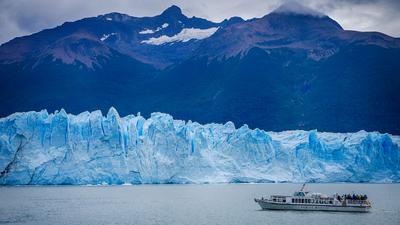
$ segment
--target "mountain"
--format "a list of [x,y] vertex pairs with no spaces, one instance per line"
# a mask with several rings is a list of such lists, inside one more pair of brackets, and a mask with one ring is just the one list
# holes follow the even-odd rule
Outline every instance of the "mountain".
[[16,113],[0,120],[0,184],[12,185],[21,184],[88,184],[161,183],[210,183],[233,182],[400,182],[399,153],[400,137],[374,132],[370,133],[363,131],[355,133],[323,133],[312,131],[267,132],[257,129],[253,130],[244,125],[237,129],[231,121],[225,124],[204,124],[174,120],[169,114],[153,113],[150,118],[146,119],[139,115],[135,116],[131,115],[122,118],[115,109],[111,108],[105,118],[100,111],[86,112],[76,115],[67,114],[64,110],[50,114],[45,111],[38,112]]
[[261,18],[246,20],[236,17],[218,23],[195,17],[187,18],[177,6],[172,6],[157,16],[140,18],[117,13],[113,13],[66,23],[58,27],[27,36],[14,39],[0,46],[0,117],[16,112],[46,109],[52,111],[62,108],[74,113],[99,109],[105,113],[111,105],[117,107],[123,116],[140,111],[145,117],[156,111],[168,113],[179,119],[194,120],[203,123],[232,121],[239,125],[247,124],[251,127],[277,131],[299,129],[337,132],[376,131],[400,134],[400,63],[400,40],[377,32],[361,32],[344,30],[337,22],[325,15],[296,3],[287,3]]
[[[112,13],[92,18],[88,18],[73,22],[68,22],[56,28],[42,31],[32,35],[15,39],[3,45],[0,50],[0,62],[7,63],[22,62],[30,59],[35,61],[35,67],[48,57],[55,61],[59,60],[65,64],[83,64],[90,69],[102,65],[97,57],[112,58],[111,49],[135,59],[158,68],[162,68],[177,62],[188,56],[191,50],[198,46],[196,40],[210,36],[218,27],[228,24],[228,20],[220,24],[194,17],[189,18],[182,14],[181,9],[176,6],[171,6],[158,16],[139,18],[117,13]],[[164,39],[175,35],[179,38],[193,37],[177,43]],[[167,44],[159,46],[163,43],[175,44],[172,46]]]

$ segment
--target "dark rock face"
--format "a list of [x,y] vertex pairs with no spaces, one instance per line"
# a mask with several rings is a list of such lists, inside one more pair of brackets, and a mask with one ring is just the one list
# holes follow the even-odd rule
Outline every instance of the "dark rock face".
[[[122,115],[140,112],[146,116],[155,111],[167,112],[179,119],[189,119],[201,122],[225,122],[230,120],[239,125],[244,123],[267,130],[311,129],[338,132],[365,130],[400,134],[400,64],[400,40],[377,32],[360,32],[343,30],[337,22],[326,16],[306,9],[286,6],[261,18],[244,21],[237,17],[217,23],[194,17],[188,19],[177,6],[172,6],[158,16],[139,18],[117,13],[112,13],[69,23],[28,36],[15,39],[0,46],[0,115],[4,116],[17,111],[39,110],[45,108],[50,111],[61,108],[73,113],[98,109],[105,111],[111,106],[116,106]],[[159,39],[192,35],[205,35],[200,33],[218,27],[218,31],[198,38],[166,42],[158,45],[144,42],[154,38]]]

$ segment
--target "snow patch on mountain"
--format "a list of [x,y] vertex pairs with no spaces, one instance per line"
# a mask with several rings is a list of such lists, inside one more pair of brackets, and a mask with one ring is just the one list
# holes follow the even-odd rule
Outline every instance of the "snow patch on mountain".
[[111,36],[116,35],[116,33],[112,33],[108,34],[103,34],[101,38],[100,39],[101,41],[105,41],[107,39]]
[[161,45],[166,43],[175,42],[186,42],[190,40],[195,39],[199,40],[207,38],[214,34],[219,28],[220,27],[214,27],[206,29],[190,28],[186,28],[182,29],[182,31],[177,34],[173,36],[161,35],[163,36],[157,37],[153,37],[147,40],[142,41],[141,43],[149,44],[154,45]]
[[168,27],[170,25],[167,23],[165,23],[160,26],[162,27],[157,27],[155,30],[147,29],[140,31],[139,34],[152,34],[157,32]]
[[140,31],[139,34],[152,34],[158,31],[159,30],[154,31],[150,29],[147,29]]
[[152,34],[158,31],[159,30],[154,31],[150,29],[147,29],[140,31],[139,34]]
[[323,133],[315,131],[301,131],[267,132],[257,129],[250,129],[245,125],[237,129],[231,121],[224,124],[207,124],[203,125],[190,121],[174,120],[169,114],[153,113],[150,118],[146,119],[139,115],[129,115],[121,118],[115,109],[111,108],[104,118],[101,111],[87,112],[76,115],[67,114],[64,110],[50,114],[45,110],[37,112],[16,113],[0,120],[0,184],[127,184],[150,183],[210,183],[235,182],[400,182],[399,137],[375,132],[339,133]]

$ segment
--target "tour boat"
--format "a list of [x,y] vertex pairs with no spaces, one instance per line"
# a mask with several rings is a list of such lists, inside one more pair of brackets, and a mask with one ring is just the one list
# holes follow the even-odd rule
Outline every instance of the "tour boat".
[[268,198],[253,199],[261,206],[262,210],[292,210],[315,211],[329,211],[352,212],[368,212],[371,208],[371,203],[367,199],[369,198],[365,195],[354,195],[356,194],[348,195],[341,195],[337,194],[330,196],[319,193],[312,193],[304,191],[305,183],[300,190],[295,192],[292,196],[278,195],[272,195]]

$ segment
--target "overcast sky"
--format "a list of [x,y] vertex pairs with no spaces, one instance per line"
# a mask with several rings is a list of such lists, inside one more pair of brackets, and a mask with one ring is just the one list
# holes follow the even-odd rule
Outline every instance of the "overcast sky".
[[[87,17],[95,16],[111,12],[120,12],[135,16],[151,16],[160,14],[163,10],[173,4],[179,6],[185,15],[201,17],[214,21],[219,21],[234,16],[239,16],[245,19],[260,17],[267,14],[287,0],[0,0],[0,43],[3,43],[15,37],[30,34],[46,28],[50,28],[61,24],[66,21],[72,21]],[[329,16],[337,21],[346,29],[365,31],[379,31],[395,37],[400,37],[400,0],[298,0],[304,5],[317,10]]]

